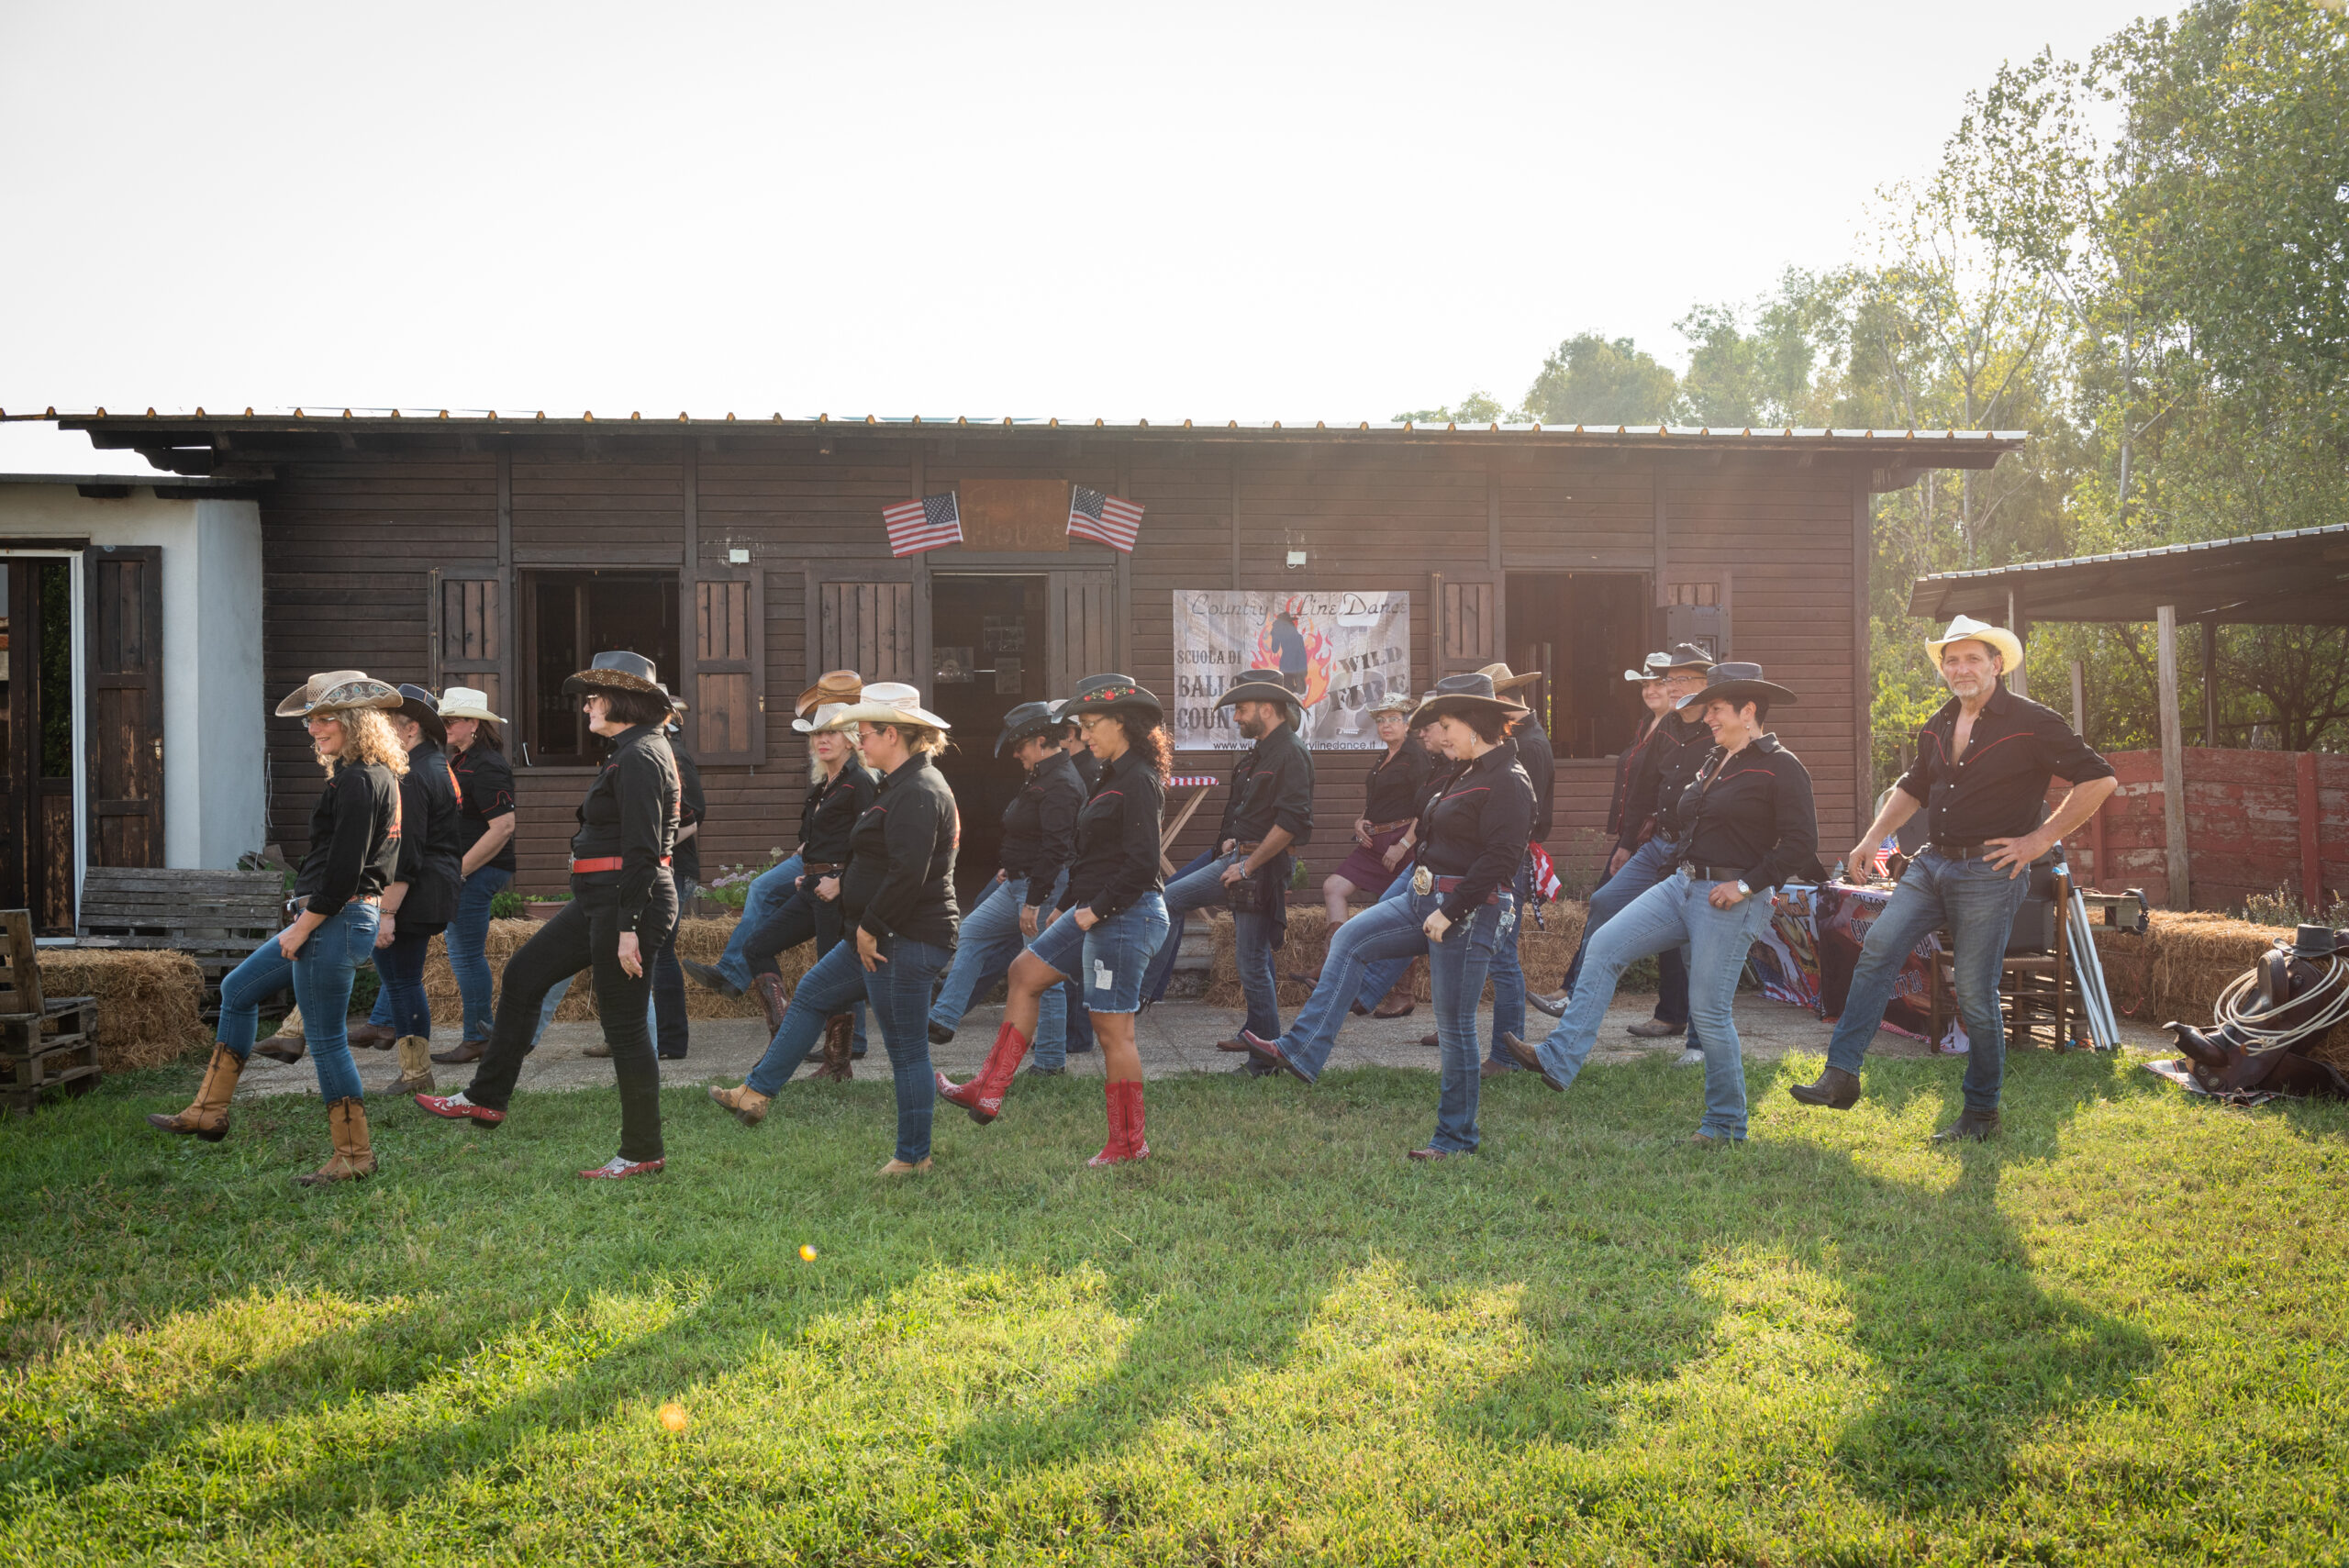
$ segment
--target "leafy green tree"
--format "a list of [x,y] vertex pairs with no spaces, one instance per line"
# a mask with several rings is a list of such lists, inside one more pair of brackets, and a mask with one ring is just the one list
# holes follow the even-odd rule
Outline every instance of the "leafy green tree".
[[1669,420],[1679,384],[1675,373],[1626,338],[1609,339],[1586,331],[1564,340],[1547,358],[1525,397],[1526,417],[1545,425],[1655,425]]
[[1472,392],[1457,405],[1401,412],[1392,417],[1393,422],[1484,424],[1519,421],[1521,417],[1520,413],[1505,409],[1499,401],[1479,388]]

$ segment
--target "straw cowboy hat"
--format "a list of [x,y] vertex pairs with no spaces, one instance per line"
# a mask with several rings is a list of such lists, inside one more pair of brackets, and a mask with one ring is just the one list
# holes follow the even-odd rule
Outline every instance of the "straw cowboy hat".
[[1008,748],[1031,738],[1052,735],[1064,728],[1067,721],[1060,717],[1053,704],[1036,701],[1019,704],[1006,715],[1003,728],[995,748],[996,756],[1001,756]]
[[564,697],[576,697],[598,691],[629,691],[659,697],[666,703],[668,694],[657,680],[654,663],[641,654],[622,651],[613,651],[596,654],[589,667],[566,677],[561,691]]
[[1497,662],[1484,667],[1477,673],[1490,679],[1496,694],[1517,689],[1542,679],[1542,672],[1534,671],[1522,673],[1513,673],[1506,662]]
[[447,740],[447,727],[435,696],[429,689],[403,683],[396,690],[402,700],[397,710],[401,716],[417,722],[436,746],[445,746]]
[[826,704],[853,703],[863,692],[862,677],[854,670],[837,670],[825,673],[816,684],[803,690],[795,703],[795,715],[804,717],[814,708]]
[[1926,645],[1929,656],[1938,667],[1944,648],[1950,643],[1969,639],[1981,641],[2000,654],[2003,660],[2002,673],[2010,674],[2021,668],[2024,658],[2023,645],[2011,630],[1979,621],[1962,614],[1955,617],[1941,639],[1928,639]]
[[1219,708],[1247,701],[1266,702],[1283,705],[1289,712],[1292,723],[1301,719],[1301,708],[1297,694],[1286,684],[1281,671],[1275,669],[1251,669],[1242,672],[1238,680],[1219,697],[1214,706]]
[[480,689],[452,685],[445,690],[438,699],[438,710],[443,720],[467,718],[504,725],[506,721],[489,709],[486,693]]
[[[1145,713],[1154,720],[1163,718],[1163,708],[1158,698],[1122,673],[1090,675],[1081,682],[1076,694],[1061,705],[1060,717],[1072,721],[1080,715],[1130,710]],[[1283,693],[1293,702],[1295,694]]]
[[857,701],[841,706],[823,728],[837,728],[852,722],[922,726],[942,731],[952,728],[948,721],[921,706],[918,688],[903,683],[875,683],[863,685]]
[[313,674],[306,684],[286,697],[275,709],[276,717],[306,717],[315,713],[328,713],[362,708],[395,709],[402,706],[402,696],[395,687],[354,669]]
[[830,730],[838,727],[833,721],[852,704],[845,702],[819,704],[812,715],[794,718],[792,728],[800,733],[810,734]]
[[1774,706],[1794,705],[1799,700],[1792,691],[1764,679],[1762,666],[1758,663],[1732,662],[1715,664],[1709,673],[1707,685],[1675,704],[1677,709],[1701,708],[1714,699],[1729,700],[1733,706],[1752,702],[1765,702]]
[[1415,728],[1442,717],[1475,713],[1512,717],[1525,715],[1529,710],[1524,705],[1497,696],[1493,678],[1482,670],[1476,673],[1444,676],[1412,715],[1411,723]]
[[1364,710],[1365,714],[1374,717],[1386,712],[1395,712],[1408,716],[1419,705],[1419,700],[1405,690],[1397,689],[1369,705]]

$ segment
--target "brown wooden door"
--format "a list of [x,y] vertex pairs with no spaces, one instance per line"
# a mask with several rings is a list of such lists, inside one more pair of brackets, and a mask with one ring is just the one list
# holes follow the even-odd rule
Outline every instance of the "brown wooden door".
[[911,571],[884,576],[869,568],[861,573],[846,568],[838,576],[810,573],[808,618],[813,656],[805,679],[809,685],[826,670],[854,669],[866,682],[894,681],[912,683],[928,694],[928,642],[919,591],[923,585]]
[[437,695],[451,685],[470,686],[485,692],[489,710],[513,722],[518,716],[506,705],[514,695],[507,663],[509,656],[508,584],[494,571],[435,570],[429,607],[433,622],[430,640],[434,660],[431,678]]
[[1113,568],[1060,569],[1050,572],[1047,588],[1050,696],[1063,698],[1073,694],[1083,677],[1116,671],[1118,640],[1116,573]]
[[1505,657],[1504,598],[1500,575],[1487,572],[1430,574],[1430,611],[1431,686],[1442,676],[1475,672]]
[[159,546],[92,549],[85,554],[85,695],[87,794],[87,862],[93,865],[142,868],[164,865],[162,551]]
[[690,706],[685,724],[696,760],[703,765],[752,765],[765,761],[765,740],[763,573],[738,579],[701,578],[693,584],[695,609],[690,679],[681,691]]

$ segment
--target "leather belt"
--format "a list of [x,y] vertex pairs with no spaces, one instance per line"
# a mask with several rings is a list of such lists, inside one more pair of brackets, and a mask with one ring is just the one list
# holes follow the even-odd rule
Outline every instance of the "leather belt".
[[[285,901],[284,909],[286,913],[297,916],[306,911],[313,895],[302,895],[290,897]],[[378,906],[382,904],[382,895],[355,895],[345,902]]]
[[831,874],[844,870],[845,862],[803,862],[803,873],[820,876]]
[[1262,840],[1235,840],[1233,843],[1233,853],[1243,855],[1252,852],[1261,845]]
[[1742,869],[1705,864],[1692,862],[1682,862],[1678,869],[1695,880],[1719,882],[1737,882],[1744,879],[1745,872]]
[[1372,824],[1367,830],[1372,836],[1375,836],[1412,826],[1416,818],[1405,818],[1385,823]]
[[[1439,875],[1431,873],[1422,865],[1414,870],[1411,885],[1414,893],[1422,895],[1447,894],[1456,889],[1464,877]],[[1497,887],[1481,902],[1485,905],[1497,904],[1500,890]]]
[[1962,861],[1986,859],[1999,851],[1999,847],[1984,844],[1966,844],[1946,845],[1937,842],[1929,843],[1927,850],[1949,859]]
[[[624,867],[624,858],[619,855],[582,860],[574,859],[570,862],[570,870],[573,874],[581,874],[621,871]],[[663,855],[659,861],[659,866],[666,867],[671,864],[672,857]]]

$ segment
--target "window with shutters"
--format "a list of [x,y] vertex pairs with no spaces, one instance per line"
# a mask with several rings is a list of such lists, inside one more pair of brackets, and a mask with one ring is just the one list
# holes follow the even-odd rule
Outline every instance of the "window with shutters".
[[563,695],[563,682],[599,652],[627,650],[652,660],[661,680],[675,691],[680,684],[682,641],[679,630],[680,598],[677,573],[618,569],[527,572],[520,575],[519,714],[516,714],[526,766],[586,766],[600,762],[606,744],[588,731],[579,700]]

